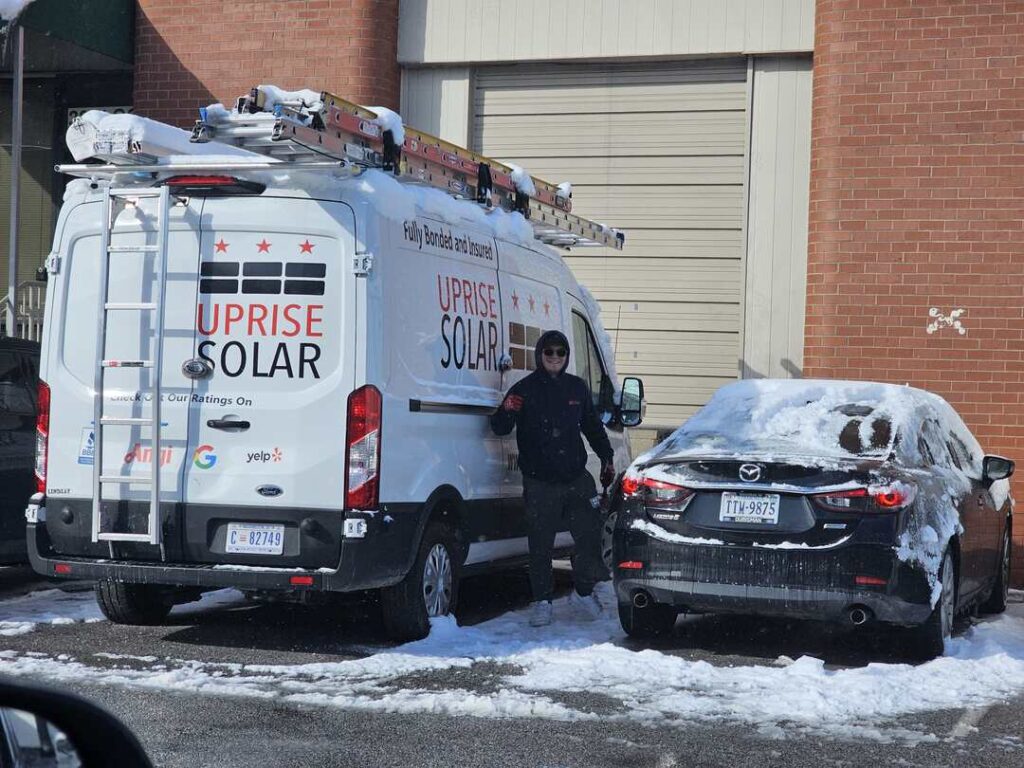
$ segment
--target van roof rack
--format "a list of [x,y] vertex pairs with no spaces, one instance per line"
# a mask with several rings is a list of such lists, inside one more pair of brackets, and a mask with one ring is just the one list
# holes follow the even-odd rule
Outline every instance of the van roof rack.
[[[261,84],[239,99],[232,112],[221,107],[203,108],[188,140],[193,144],[218,143],[266,156],[275,167],[291,163],[295,169],[350,168],[355,174],[368,167],[393,173],[398,181],[430,186],[488,208],[497,207],[520,212],[526,218],[538,240],[556,247],[602,246],[622,249],[625,238],[622,232],[573,214],[570,184],[555,185],[532,176],[516,166],[502,163],[414,128],[403,126],[399,115],[384,108],[366,108],[328,92],[288,92]],[[65,173],[82,176],[123,172],[169,171],[171,167],[150,159],[143,148],[124,146],[120,153],[110,146],[100,157],[113,165],[58,166]],[[210,165],[188,165],[191,171],[220,168],[226,158],[211,159]],[[244,166],[254,169],[263,164],[248,163]]]

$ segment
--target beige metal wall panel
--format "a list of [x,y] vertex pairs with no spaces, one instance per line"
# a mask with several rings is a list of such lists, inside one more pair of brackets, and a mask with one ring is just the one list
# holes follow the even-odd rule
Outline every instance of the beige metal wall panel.
[[789,57],[757,59],[754,66],[750,187],[747,234],[746,305],[743,364],[743,377],[787,377],[800,375],[803,352],[807,264],[808,196],[810,159],[811,59]]
[[567,154],[578,156],[604,156],[608,142],[616,145],[618,156],[660,155],[728,155],[744,142],[746,129],[744,111],[715,112],[602,113],[599,120],[584,114],[564,114],[544,116],[533,123],[528,131],[524,132],[521,117],[514,115],[489,115],[482,113],[487,119],[477,125],[476,136],[481,146],[488,146],[495,157],[528,154],[534,157],[560,157]]
[[[617,184],[622,185],[651,185],[744,184],[745,165],[743,156],[708,156],[702,157],[681,155],[676,156],[620,157],[576,157],[572,183],[577,186],[584,185],[592,186]],[[529,170],[535,176],[559,184],[558,175],[564,167],[564,157],[542,158],[532,157],[529,162]]]
[[813,51],[814,0],[557,0],[402,0],[400,7],[398,56],[401,63],[410,65],[619,58],[646,56],[704,56],[804,52]]
[[464,147],[469,144],[471,89],[471,69],[464,67],[446,67],[440,68],[406,69],[402,75],[401,102],[400,111],[405,123]]
[[[473,148],[495,158],[522,165],[533,174],[554,182],[569,181],[573,184],[573,209],[582,215],[626,230],[626,250],[577,248],[565,256],[568,265],[601,302],[603,321],[614,341],[618,372],[642,376],[647,386],[647,429],[674,429],[709,397],[716,387],[737,377],[741,347],[747,118],[746,60],[723,59],[706,61],[477,67],[474,71]],[[639,431],[634,435],[641,444],[654,438]]]

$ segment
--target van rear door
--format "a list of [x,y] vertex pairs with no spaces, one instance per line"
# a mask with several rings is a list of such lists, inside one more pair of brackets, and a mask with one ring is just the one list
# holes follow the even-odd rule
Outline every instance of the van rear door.
[[354,380],[353,353],[342,331],[354,328],[354,300],[345,298],[352,289],[353,211],[342,203],[262,196],[207,198],[203,214],[199,266],[198,302],[194,319],[194,359],[198,373],[188,404],[192,453],[187,464],[184,500],[187,519],[186,546],[190,560],[310,567],[337,566],[340,543],[346,404]]
[[[199,224],[202,199],[175,203],[170,209],[164,300],[164,338],[156,339],[156,316],[152,310],[110,310],[104,350],[98,349],[97,329],[100,310],[100,271],[103,204],[99,199],[77,205],[68,215],[58,239],[62,261],[51,299],[52,311],[48,314],[50,357],[47,373],[51,402],[47,496],[72,508],[80,502],[86,535],[91,514],[96,433],[94,426],[94,377],[100,356],[110,360],[153,360],[156,342],[162,345],[161,455],[153,457],[151,429],[147,426],[110,425],[103,430],[103,475],[150,477],[153,461],[159,465],[162,503],[181,501],[181,475],[188,444],[187,400],[193,383],[181,373],[181,362],[192,355],[199,245]],[[156,302],[156,253],[124,249],[110,254],[107,300],[112,303]],[[154,383],[151,368],[126,367],[105,369],[103,391],[105,417],[148,418],[151,412]],[[142,198],[117,213],[111,235],[111,247],[155,246],[158,236],[157,199]],[[104,484],[102,499],[128,501],[129,514],[108,529],[117,532],[145,531],[149,513],[149,486]],[[50,534],[57,544],[67,532],[53,527]]]

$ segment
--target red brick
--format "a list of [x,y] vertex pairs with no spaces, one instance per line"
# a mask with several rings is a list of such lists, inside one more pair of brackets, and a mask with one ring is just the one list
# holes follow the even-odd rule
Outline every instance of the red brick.
[[397,58],[398,0],[289,0],[280,3],[261,0],[139,0],[136,18],[136,49],[140,66],[135,70],[134,104],[136,113],[185,127],[192,126],[198,108],[219,101],[229,106],[256,84],[267,83],[290,89],[328,90],[359,103],[398,108],[401,74]]
[[[1015,522],[1015,583],[1024,586],[1024,261],[1024,110],[1020,107],[1024,72],[1024,9],[1020,2],[958,0],[817,0],[813,97],[805,375],[907,382],[941,393],[960,411],[986,449],[1022,461],[1022,471],[1012,486],[1021,503]],[[925,333],[932,305],[944,312],[963,306],[966,337],[946,328],[932,335]]]

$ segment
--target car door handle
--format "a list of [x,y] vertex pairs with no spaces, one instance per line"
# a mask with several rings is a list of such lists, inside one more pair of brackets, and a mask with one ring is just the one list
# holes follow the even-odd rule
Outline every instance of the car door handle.
[[250,422],[243,420],[219,419],[211,419],[206,422],[208,427],[218,429],[231,429],[246,430],[250,428]]

